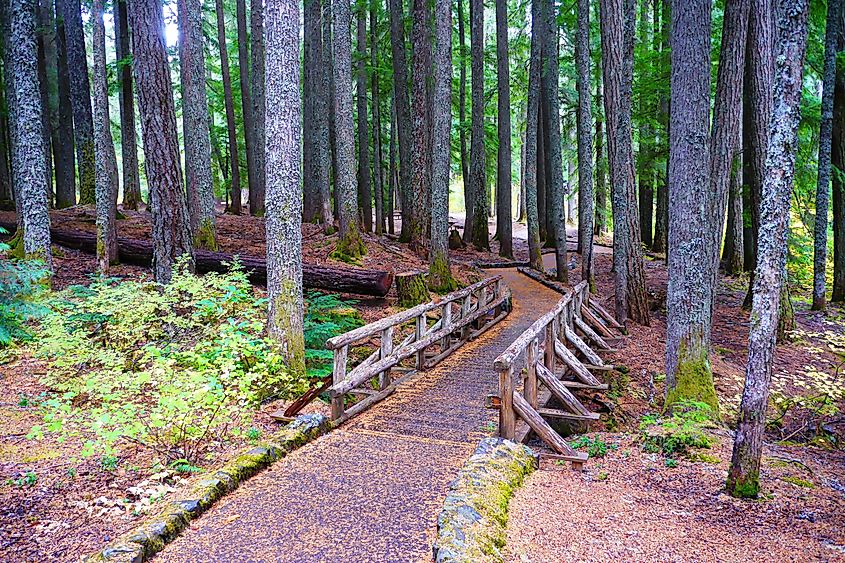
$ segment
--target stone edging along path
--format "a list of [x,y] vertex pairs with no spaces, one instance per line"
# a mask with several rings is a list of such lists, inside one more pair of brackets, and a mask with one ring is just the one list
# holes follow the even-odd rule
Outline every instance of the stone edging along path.
[[142,563],[163,549],[166,544],[174,540],[187,526],[191,520],[199,516],[225,495],[235,490],[246,480],[285,456],[292,451],[329,431],[332,427],[327,417],[318,415],[302,415],[274,434],[269,442],[255,447],[237,456],[218,470],[194,483],[189,489],[167,504],[155,515],[147,519],[140,525],[108,544],[105,548],[85,559],[87,563],[108,562]]
[[482,440],[472,456],[467,461],[451,485],[438,520],[438,535],[432,551],[436,563],[465,563],[487,561],[503,561],[501,550],[505,543],[508,514],[508,504],[514,492],[522,483],[525,477],[537,469],[539,460],[537,455],[527,446],[498,438],[487,438]]

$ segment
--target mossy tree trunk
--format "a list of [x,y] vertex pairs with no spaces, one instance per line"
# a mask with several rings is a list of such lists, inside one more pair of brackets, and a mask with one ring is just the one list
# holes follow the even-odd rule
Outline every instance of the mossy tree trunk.
[[526,198],[526,210],[530,267],[543,273],[544,269],[541,252],[540,221],[538,206],[538,120],[540,96],[540,55],[541,51],[540,36],[540,18],[541,10],[540,3],[544,0],[532,0],[531,6],[532,22],[528,85],[525,145],[525,156],[524,179]]
[[406,308],[412,307],[429,301],[429,295],[424,272],[405,272],[396,274],[395,279],[399,306]]

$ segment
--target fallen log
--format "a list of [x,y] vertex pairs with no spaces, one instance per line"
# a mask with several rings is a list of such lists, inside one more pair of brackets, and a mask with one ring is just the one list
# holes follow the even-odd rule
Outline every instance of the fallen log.
[[[372,271],[359,268],[341,268],[308,264],[303,264],[303,285],[307,288],[336,292],[383,297],[388,293],[393,282],[393,273],[383,271]],[[117,242],[120,263],[149,267],[152,261],[152,242],[119,237]],[[96,234],[82,231],[70,231],[51,228],[51,239],[53,243],[92,254],[96,254]],[[197,273],[216,272],[226,272],[229,264],[236,258],[234,254],[195,249],[194,254]],[[238,255],[238,259],[252,283],[266,284],[266,261],[262,258]],[[6,228],[10,232],[15,232],[16,224],[0,223],[0,227]]]

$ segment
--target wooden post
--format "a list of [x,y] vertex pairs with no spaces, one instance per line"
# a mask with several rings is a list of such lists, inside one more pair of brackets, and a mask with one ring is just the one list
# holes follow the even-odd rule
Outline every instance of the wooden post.
[[451,333],[450,329],[452,324],[451,315],[451,302],[446,302],[443,306],[441,318],[441,330],[446,330],[446,335],[441,342],[441,352],[445,351],[450,347]]
[[544,364],[547,369],[553,373],[555,370],[555,342],[557,338],[557,317],[554,317],[546,326],[544,360]]
[[[425,336],[426,330],[426,313],[422,312],[416,319],[416,325],[415,340],[420,341]],[[421,349],[417,354],[416,361],[416,367],[418,370],[422,370],[425,362],[425,349]]]
[[510,367],[499,371],[499,389],[500,399],[499,422],[499,436],[502,438],[512,440],[515,434],[515,413],[513,407],[514,396],[513,373],[513,368]]
[[539,343],[537,338],[534,338],[528,346],[526,363],[527,365],[527,375],[524,386],[524,394],[528,402],[532,408],[536,409],[538,405],[537,366],[539,351]]
[[[382,331],[380,347],[380,359],[383,359],[389,356],[393,351],[393,339],[394,327],[390,326]],[[391,379],[390,368],[388,368],[379,374],[379,389],[385,389],[390,383]]]
[[[339,384],[346,377],[346,372],[348,353],[348,346],[342,346],[341,348],[334,350],[333,377],[333,385]],[[344,413],[344,402],[345,396],[342,394],[332,397],[331,414],[332,420],[338,420]]]
[[[471,293],[465,296],[462,304],[461,315],[462,319],[468,317],[471,307],[471,298],[472,296]],[[464,342],[468,339],[470,332],[471,328],[468,323],[462,328],[461,333],[461,338]]]

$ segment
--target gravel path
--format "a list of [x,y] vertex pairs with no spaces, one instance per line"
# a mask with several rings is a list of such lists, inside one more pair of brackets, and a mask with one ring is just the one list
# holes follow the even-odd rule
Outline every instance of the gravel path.
[[225,498],[154,559],[160,562],[257,561],[292,562],[320,561],[399,562],[430,560],[437,515],[450,482],[479,440],[493,432],[494,411],[484,409],[484,396],[497,387],[492,361],[541,314],[552,307],[561,296],[513,270],[501,270],[505,282],[512,289],[514,309],[502,322],[427,372],[414,377],[383,402],[320,439],[296,451]]

